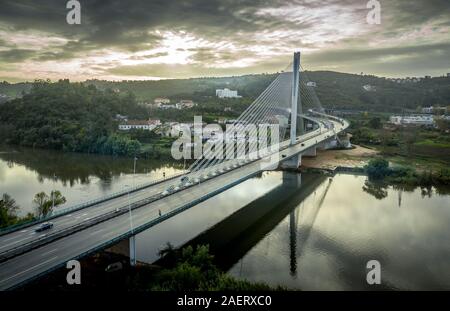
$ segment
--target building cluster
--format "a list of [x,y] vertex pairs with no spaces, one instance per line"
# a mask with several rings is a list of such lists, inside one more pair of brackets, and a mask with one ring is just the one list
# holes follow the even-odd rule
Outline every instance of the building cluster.
[[240,98],[243,96],[238,95],[238,91],[236,90],[231,90],[227,88],[223,88],[225,89],[216,89],[216,96],[220,98]]
[[431,106],[429,107],[425,107],[421,109],[423,114],[444,114],[448,112],[447,109],[447,107],[435,106]]
[[376,91],[376,87],[368,84],[366,85],[365,86],[364,84],[363,89],[368,92],[372,92]]
[[161,121],[159,119],[137,120],[128,120],[128,118],[123,118],[120,122],[118,126],[119,130],[125,130],[123,131],[134,130],[147,130],[151,131],[161,125]]
[[[420,82],[420,81],[425,78],[407,77],[405,78],[388,78],[387,80],[400,84],[411,83],[416,83]],[[426,76],[425,79],[431,78],[430,76]]]
[[390,123],[394,125],[401,125],[428,126],[434,126],[434,117],[431,115],[411,115],[407,116],[391,116],[389,122]]
[[439,116],[431,115],[427,114],[429,115],[419,115],[397,116],[391,116],[389,122],[390,124],[398,126],[423,126],[436,127],[436,119],[447,120],[445,121],[450,121],[450,116],[448,115],[443,115]]
[[5,102],[9,100],[9,97],[7,95],[1,94],[0,95],[0,103]]
[[189,109],[194,107],[195,103],[191,100],[181,100],[178,102],[174,104],[171,103],[170,99],[166,98],[157,98],[152,102],[140,102],[139,104],[146,107],[156,109]]

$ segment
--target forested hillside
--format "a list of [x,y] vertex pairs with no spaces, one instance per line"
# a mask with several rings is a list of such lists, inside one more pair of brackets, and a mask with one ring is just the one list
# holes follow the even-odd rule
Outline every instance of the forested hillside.
[[[367,75],[360,75],[341,73],[329,71],[306,71],[309,80],[317,83],[315,90],[324,107],[333,108],[396,112],[406,109],[414,110],[419,106],[423,107],[433,105],[446,106],[450,105],[450,77],[440,77],[425,79],[415,83],[411,82],[397,83],[384,78]],[[201,78],[149,81],[125,81],[115,82],[99,80],[88,80],[83,84],[96,86],[99,90],[106,90],[110,89],[120,93],[132,92],[137,100],[150,102],[157,97],[168,97],[174,100],[183,98],[195,100],[200,103],[208,98],[214,99],[216,88],[228,88],[236,90],[248,101],[257,97],[270,83],[275,78],[277,74],[263,74],[216,78]],[[24,92],[29,92],[31,84],[24,83],[18,84],[0,83],[0,92],[9,96],[19,96]],[[362,87],[368,85],[372,88],[368,91]]]
[[0,141],[8,143],[34,147],[55,149],[69,151],[101,153],[106,154],[132,154],[140,150],[139,142],[126,137],[115,134],[116,126],[113,116],[118,113],[138,117],[146,114],[142,107],[137,106],[134,96],[130,93],[119,95],[110,91],[101,91],[92,86],[86,86],[80,83],[71,83],[67,80],[63,80],[56,83],[50,83],[43,81],[35,82],[30,93],[0,105]]

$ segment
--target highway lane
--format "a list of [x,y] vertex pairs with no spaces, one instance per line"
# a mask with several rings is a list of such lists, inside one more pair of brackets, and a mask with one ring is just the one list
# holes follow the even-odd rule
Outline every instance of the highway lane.
[[[0,289],[7,289],[42,273],[73,258],[103,245],[112,239],[123,235],[130,234],[130,219],[128,213],[106,221],[33,250],[0,264]],[[132,222],[135,229],[139,231],[144,229],[149,222],[159,218],[159,210],[164,215],[181,207],[190,202],[195,202],[202,198],[206,198],[213,192],[220,191],[238,180],[242,181],[261,171],[261,163],[263,159],[247,164],[239,169],[233,170],[203,182],[194,187],[186,189],[137,209],[132,212]],[[316,140],[320,142],[330,136],[330,131],[326,131],[321,134],[304,142],[302,147],[300,143],[282,151],[286,159],[315,145]],[[339,123],[334,122],[337,132],[342,127]]]
[[[39,225],[39,224],[18,230],[5,235],[0,236],[0,253],[3,253],[27,243],[32,243],[39,239],[87,221],[91,219],[125,206],[160,193],[176,182],[177,178],[167,180],[153,186],[136,191],[129,194],[129,199],[127,193],[119,197],[78,210],[66,215],[62,215],[51,220],[54,225],[52,229],[39,233],[34,231]],[[284,141],[281,146],[287,146],[288,142]]]
[[40,225],[38,224],[28,227],[0,236],[0,253],[7,251],[20,245],[34,241],[46,235],[54,233],[57,231],[67,229],[67,228],[99,216],[106,213],[113,211],[117,208],[123,207],[161,192],[165,190],[170,185],[174,183],[174,179],[170,179],[149,187],[130,193],[128,200],[128,195],[126,194],[117,198],[93,205],[71,213],[54,218],[50,221],[55,225],[52,229],[39,233],[35,232],[35,229]]
[[[52,267],[59,264],[64,263],[77,256],[109,241],[113,238],[130,232],[130,221],[129,214],[124,214],[107,221],[100,223],[89,228],[33,250],[0,264],[0,289],[6,289],[26,280],[31,277],[46,271]],[[216,191],[225,186],[241,178],[245,179],[260,171],[259,163],[252,163],[239,170],[232,171],[215,178],[208,180],[193,188],[183,190],[173,195],[167,197],[135,210],[132,213],[132,220],[134,228],[138,228],[147,224],[150,220],[159,218],[159,209],[163,215],[183,206],[188,203],[209,195],[211,192]]]

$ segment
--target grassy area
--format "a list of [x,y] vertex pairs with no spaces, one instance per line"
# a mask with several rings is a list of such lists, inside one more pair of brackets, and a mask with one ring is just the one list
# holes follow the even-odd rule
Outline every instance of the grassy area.
[[425,139],[414,143],[414,145],[419,146],[424,146],[442,148],[448,148],[450,153],[450,143],[428,139]]
[[379,113],[371,113],[350,117],[351,125],[350,131],[353,135],[352,140],[353,143],[363,145],[380,151],[380,155],[391,162],[395,165],[406,166],[410,166],[420,171],[428,170],[437,171],[449,167],[450,163],[450,134],[445,132],[445,130],[437,128],[411,127],[401,127],[395,128],[387,126],[388,115]]

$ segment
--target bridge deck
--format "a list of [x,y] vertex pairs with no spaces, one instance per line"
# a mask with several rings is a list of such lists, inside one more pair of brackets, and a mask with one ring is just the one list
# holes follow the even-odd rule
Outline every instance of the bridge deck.
[[[0,289],[8,289],[65,264],[68,260],[85,256],[87,254],[108,246],[120,240],[144,230],[208,198],[250,178],[262,171],[267,159],[260,159],[212,178],[136,209],[132,211],[133,233],[130,229],[129,213],[122,214],[108,220],[101,222],[10,259],[0,264]],[[54,228],[58,230],[68,228],[78,221],[86,221],[107,211],[113,211],[118,207],[128,206],[128,199],[126,195],[79,211],[72,214],[59,217],[53,220]],[[288,146],[287,142],[283,143],[280,153],[283,159],[287,159],[304,151],[331,137],[334,132],[321,125],[319,132],[311,138],[305,140],[300,137],[299,143],[293,146]],[[0,252],[40,237],[30,228],[26,231],[14,232],[0,237]],[[157,194],[164,190],[168,185],[173,184],[173,180],[158,184],[152,187],[138,191],[130,195],[131,202]],[[339,132],[348,125],[333,121],[336,132]],[[162,216],[158,215],[161,210]]]

